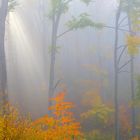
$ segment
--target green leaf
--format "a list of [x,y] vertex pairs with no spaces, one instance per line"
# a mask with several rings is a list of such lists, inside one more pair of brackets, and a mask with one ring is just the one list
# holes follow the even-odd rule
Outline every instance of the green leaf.
[[69,2],[65,2],[64,0],[51,0],[51,8],[48,15],[48,16],[51,20],[54,15],[55,17],[60,10],[61,15],[62,14],[65,14],[69,9]]
[[8,12],[12,12],[16,9],[15,8],[18,4],[16,0],[9,0],[8,5]]
[[91,17],[86,13],[83,13],[81,14],[77,17],[72,17],[72,19],[67,22],[66,25],[67,25],[69,29],[75,30],[88,27],[92,27],[99,28],[99,29],[103,28],[103,24],[99,23],[96,23],[92,21],[93,20],[89,18]]
[[93,1],[91,0],[80,0],[83,2],[88,5]]

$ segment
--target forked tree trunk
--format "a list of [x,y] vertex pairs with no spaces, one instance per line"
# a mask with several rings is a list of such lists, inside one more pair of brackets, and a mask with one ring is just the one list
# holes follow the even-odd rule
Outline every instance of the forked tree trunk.
[[2,96],[2,102],[3,114],[7,113],[6,112],[5,108],[4,110],[5,106],[4,108],[5,104],[8,102],[7,87],[7,76],[6,63],[5,48],[5,25],[8,9],[8,0],[1,0],[0,15],[0,92]]

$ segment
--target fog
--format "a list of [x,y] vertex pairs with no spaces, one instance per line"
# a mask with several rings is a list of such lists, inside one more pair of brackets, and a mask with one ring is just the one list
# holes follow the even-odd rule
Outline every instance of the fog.
[[27,0],[0,0],[0,132],[0,140],[55,140],[136,140],[140,139],[140,62],[140,0]]
[[[49,9],[49,1],[41,0],[32,0],[28,1],[24,0],[20,0],[14,11],[9,13],[7,19],[7,31],[6,48],[7,60],[8,82],[8,90],[10,101],[18,105],[26,112],[30,112],[32,116],[37,117],[47,112],[48,89],[48,85],[50,61],[50,52],[49,47],[51,43],[51,23],[47,16]],[[113,100],[113,59],[114,37],[114,29],[109,28],[97,29],[90,27],[86,27],[88,28],[75,30],[58,39],[58,46],[61,46],[56,55],[55,76],[55,84],[59,80],[61,80],[55,92],[66,90],[69,100],[77,102],[79,98],[84,95],[87,91],[94,90],[99,86],[103,97],[107,100]],[[93,21],[101,23],[113,27],[115,26],[115,16],[118,4],[115,0],[100,0],[93,2],[89,7],[82,3],[82,4],[77,0],[70,3],[70,11],[62,16],[58,33],[59,34],[63,33],[66,29],[65,22],[73,16],[77,16],[81,13],[86,12],[90,15]],[[119,94],[121,100],[128,100],[130,95],[129,73],[121,73],[119,85],[120,85]],[[139,74],[139,59],[137,55],[135,62],[135,74]],[[124,32],[120,32],[121,39],[120,43],[124,41]],[[123,61],[127,60],[129,56],[128,57],[127,51]]]

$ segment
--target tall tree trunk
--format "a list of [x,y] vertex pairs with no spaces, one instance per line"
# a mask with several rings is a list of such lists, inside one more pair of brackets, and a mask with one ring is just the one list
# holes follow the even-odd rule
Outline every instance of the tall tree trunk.
[[[51,58],[50,65],[50,71],[49,86],[49,92],[47,93],[49,93],[48,97],[49,99],[53,96],[54,92],[54,85],[55,71],[55,64],[56,50],[55,51],[56,47],[57,40],[56,36],[57,32],[56,26],[54,21],[53,23],[52,32],[52,36],[51,51],[51,56],[50,60]],[[49,100],[49,106],[51,106],[51,102]]]
[[[131,57],[130,68],[130,75],[131,89],[131,101],[133,102],[135,98],[134,82],[134,56],[133,55],[129,56]],[[132,109],[131,113],[132,123],[132,137],[135,137],[136,135],[136,111],[134,106],[132,105],[131,111]],[[132,37],[134,35],[133,32],[131,20],[130,15],[131,10],[132,6],[132,4],[130,0],[128,0],[128,13],[127,14],[128,18],[128,22],[130,34]]]
[[[134,63],[133,56],[131,56],[132,59],[130,64],[130,68],[131,82],[131,97],[132,103],[134,101],[135,97],[134,84]],[[132,115],[131,113],[132,121],[132,137],[135,137],[136,135],[136,111],[134,106],[132,104]]]
[[[46,7],[47,3],[46,0],[42,0],[42,5],[40,5],[40,11],[43,11],[42,16],[41,14],[42,18],[41,16],[42,20],[42,25],[43,23],[42,28],[42,57],[43,55],[42,59],[44,72],[48,71],[47,70],[47,66],[46,61],[47,57],[47,53],[46,49],[47,51],[46,45],[47,47],[46,34],[46,30],[47,32],[46,28],[47,30],[46,19],[45,15],[46,11]],[[46,84],[47,82],[47,76],[45,73],[45,77],[44,80]]]
[[115,43],[114,48],[115,46],[114,51],[114,94],[115,110],[115,140],[119,140],[120,136],[120,132],[119,131],[120,127],[119,124],[120,126],[119,121],[119,111],[118,96],[118,55],[117,53],[118,49],[119,33],[119,29],[118,31],[119,27],[119,22],[121,11],[121,1],[116,15],[115,30]]
[[7,89],[7,76],[6,63],[5,48],[5,26],[6,18],[8,10],[8,0],[3,0],[1,1],[0,14],[0,92],[2,95],[2,100],[3,114],[7,113],[6,112],[5,108],[4,110],[5,107],[4,107],[8,100]]
[[[55,61],[56,55],[57,39],[57,35],[59,23],[61,14],[61,6],[60,4],[60,8],[58,12],[58,13],[55,14],[54,12],[53,16],[53,20],[52,18],[53,23],[52,28],[52,35],[51,50],[51,56],[50,60],[51,58],[50,65],[50,71],[49,86],[49,93],[48,91],[49,95],[49,99],[53,97],[55,88],[55,82],[54,84],[55,80]],[[50,107],[52,103],[50,102],[52,101],[49,101],[49,105]]]

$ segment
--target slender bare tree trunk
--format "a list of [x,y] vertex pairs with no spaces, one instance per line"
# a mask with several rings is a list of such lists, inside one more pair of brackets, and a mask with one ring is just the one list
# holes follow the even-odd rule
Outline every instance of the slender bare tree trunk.
[[[53,97],[55,88],[55,82],[54,84],[55,80],[55,63],[56,55],[57,39],[57,35],[59,23],[61,15],[61,6],[60,4],[60,8],[58,12],[59,13],[54,14],[56,13],[53,14],[52,21],[52,35],[51,50],[51,56],[50,60],[51,58],[50,65],[50,71],[49,86],[49,93],[48,91],[49,95],[49,99]],[[50,107],[52,103],[50,102],[52,101],[49,101],[49,105]]]
[[[6,106],[5,106],[8,101],[7,88],[7,76],[6,63],[5,48],[5,25],[8,9],[8,0],[1,0],[0,15],[0,93],[2,96],[2,111],[3,115],[6,115],[7,114],[7,110]],[[7,120],[5,117],[4,122],[5,124],[3,128],[3,136],[2,140],[6,140],[6,136],[5,133],[7,130],[7,121],[5,120]]]
[[[131,57],[130,68],[130,75],[131,89],[131,101],[133,102],[135,98],[134,82],[134,56],[133,55],[129,56]],[[131,113],[132,121],[132,137],[135,137],[136,135],[136,111],[134,106],[132,105],[131,111],[132,109]],[[132,25],[130,17],[131,7],[132,9],[132,4],[130,0],[128,0],[128,13],[127,14],[128,18],[128,22],[130,34],[131,36],[135,35],[133,33]]]
[[[131,56],[132,60],[130,64],[130,69],[131,83],[131,97],[132,103],[135,99],[135,95],[134,86],[134,63],[133,56]],[[132,104],[132,110],[131,114],[132,120],[132,137],[135,137],[136,135],[136,111],[134,106]]]
[[[49,86],[49,97],[47,98],[51,98],[53,96],[54,92],[54,85],[55,71],[55,62],[56,52],[55,52],[57,40],[56,37],[57,31],[56,33],[57,28],[56,30],[55,20],[53,23],[52,32],[52,41],[51,45],[52,43],[51,48],[51,56],[50,67],[50,71]],[[51,106],[51,102],[49,100],[49,106]]]
[[5,114],[6,113],[4,107],[8,100],[7,89],[7,76],[6,63],[5,48],[5,25],[8,9],[8,0],[3,0],[1,1],[0,14],[0,92],[2,95],[2,100],[3,114]]
[[115,43],[114,48],[115,46],[114,51],[114,94],[115,110],[115,140],[119,140],[120,136],[120,132],[119,131],[120,127],[119,124],[120,126],[119,121],[119,111],[118,96],[118,68],[119,70],[118,65],[118,55],[117,53],[118,49],[119,33],[119,29],[118,31],[119,27],[119,22],[121,11],[121,1],[116,15],[115,31]]

